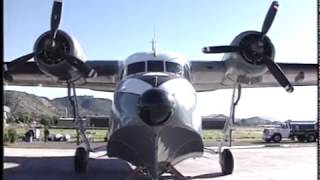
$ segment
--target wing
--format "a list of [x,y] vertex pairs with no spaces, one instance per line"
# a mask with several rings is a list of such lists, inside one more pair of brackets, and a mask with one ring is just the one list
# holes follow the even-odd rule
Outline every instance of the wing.
[[[192,84],[193,84],[197,92],[211,91],[219,89],[226,89],[233,88],[234,82],[230,81],[225,76],[226,72],[226,68],[225,61],[191,61]],[[304,86],[317,85],[317,64],[305,64],[283,63],[277,63],[293,86]],[[261,76],[262,80],[260,82],[252,84],[242,84],[242,87],[247,88],[272,87],[280,87],[277,81],[270,72],[267,72]]]
[[[108,92],[114,91],[118,79],[119,65],[119,61],[115,60],[110,61],[86,61],[86,64],[96,70],[98,76],[94,78],[81,79],[75,82],[78,88],[83,88],[102,91],[110,91]],[[17,67],[9,72],[12,78],[10,81],[4,82],[8,85],[27,86],[36,86],[57,87],[67,87],[67,83],[63,81],[60,81],[55,78],[44,73],[40,70],[35,62],[28,62],[23,65]],[[10,66],[10,62],[4,63],[8,66]]]

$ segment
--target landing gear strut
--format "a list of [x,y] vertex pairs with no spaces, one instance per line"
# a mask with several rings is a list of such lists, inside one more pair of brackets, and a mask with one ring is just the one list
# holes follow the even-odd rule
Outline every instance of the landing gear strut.
[[[87,167],[88,163],[89,155],[90,150],[92,152],[89,141],[86,136],[85,131],[82,120],[80,117],[79,113],[78,108],[76,93],[74,82],[67,81],[68,87],[68,98],[72,107],[73,111],[74,121],[78,127],[77,132],[77,145],[81,144],[80,143],[79,138],[79,133],[83,144],[76,149],[74,160],[74,167],[76,172],[78,173],[82,173],[86,172]],[[73,91],[73,98],[71,95],[71,88]]]
[[[230,111],[230,115],[228,119],[226,120],[223,131],[223,137],[220,142],[218,148],[220,166],[223,174],[226,175],[232,174],[234,167],[234,161],[233,156],[230,150],[225,148],[222,152],[222,148],[226,142],[229,142],[229,146],[231,146],[232,137],[231,139],[232,131],[232,126],[234,122],[235,114],[235,109],[240,99],[241,93],[241,85],[239,84],[235,84],[233,88],[232,103],[231,101]],[[237,98],[236,97],[236,89],[238,93]]]

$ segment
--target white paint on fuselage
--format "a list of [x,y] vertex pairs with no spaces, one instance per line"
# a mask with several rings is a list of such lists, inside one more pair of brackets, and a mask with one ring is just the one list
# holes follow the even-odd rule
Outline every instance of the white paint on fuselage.
[[152,87],[151,85],[139,79],[133,78],[129,78],[125,80],[124,81],[120,88],[119,87],[119,92],[131,93],[139,95],[142,95],[142,93],[149,89],[153,88]]
[[[177,111],[176,115],[174,115],[173,120],[168,121],[167,125],[176,126],[182,126],[186,125],[200,133],[201,133],[201,118],[196,111],[196,107],[197,99],[195,90],[189,81],[183,78],[174,78],[167,81],[160,85],[158,88],[164,90],[171,96],[175,99],[175,111]],[[135,94],[141,96],[146,90],[154,88],[149,84],[139,79],[130,77],[123,81],[123,82],[119,88],[119,92],[124,93]],[[118,99],[113,99],[116,101]],[[118,116],[120,114],[117,112]],[[137,120],[132,120],[135,121]]]
[[[168,94],[174,97],[176,102],[176,106],[175,108],[178,112],[173,115],[173,120],[169,120],[166,125],[177,126],[188,126],[196,131],[201,134],[202,130],[201,118],[198,112],[196,107],[197,101],[197,97],[195,89],[189,81],[183,77],[177,75],[177,77],[167,81],[160,85],[158,88],[165,90]],[[118,92],[125,93],[135,94],[140,96],[147,90],[153,88],[152,85],[137,78],[134,77],[139,76],[169,76],[170,73],[166,72],[140,72],[136,74],[133,74],[123,78],[121,82],[118,85]],[[125,68],[130,64],[138,62],[155,61],[174,62],[180,64],[182,67],[186,65],[190,68],[189,63],[185,58],[178,54],[174,53],[157,53],[156,55],[152,52],[139,52],[131,55],[123,62],[124,68]],[[121,116],[118,111],[113,105],[113,110],[114,114],[118,117],[121,122],[123,117],[123,123],[129,121],[124,121],[124,118],[129,118]],[[139,119],[133,119],[131,121],[142,121]],[[114,102],[118,101],[115,97]],[[140,123],[142,122],[135,122]]]
[[[196,110],[197,99],[197,95],[195,90],[189,81],[183,78],[176,78],[166,82],[159,86],[159,88],[164,90],[174,97],[181,110],[185,112],[183,118],[185,123],[189,123],[191,124],[187,124],[192,127],[199,132],[201,132],[201,119]],[[191,120],[186,120],[189,119]]]

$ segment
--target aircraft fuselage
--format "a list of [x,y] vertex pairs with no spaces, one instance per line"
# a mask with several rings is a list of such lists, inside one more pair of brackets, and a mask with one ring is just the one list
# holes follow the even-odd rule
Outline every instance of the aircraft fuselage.
[[134,165],[144,167],[155,177],[159,175],[165,168],[168,163],[173,165],[187,158],[201,156],[203,152],[203,143],[201,137],[201,118],[197,112],[196,107],[196,92],[189,80],[178,74],[166,72],[140,72],[128,76],[122,79],[118,85],[114,95],[114,99],[112,109],[112,115],[110,127],[110,133],[108,145],[108,155],[112,157],[117,157],[126,160]]

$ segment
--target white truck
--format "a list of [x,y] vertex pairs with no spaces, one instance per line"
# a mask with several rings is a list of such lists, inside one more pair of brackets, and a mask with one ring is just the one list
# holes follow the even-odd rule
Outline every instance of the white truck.
[[310,142],[314,142],[318,139],[317,122],[315,121],[291,121],[289,120],[284,123],[267,128],[264,128],[263,133],[263,140],[266,142],[270,142],[272,141],[277,143],[281,141],[283,138],[287,138],[293,140],[297,139],[300,142],[306,142],[304,141]]

